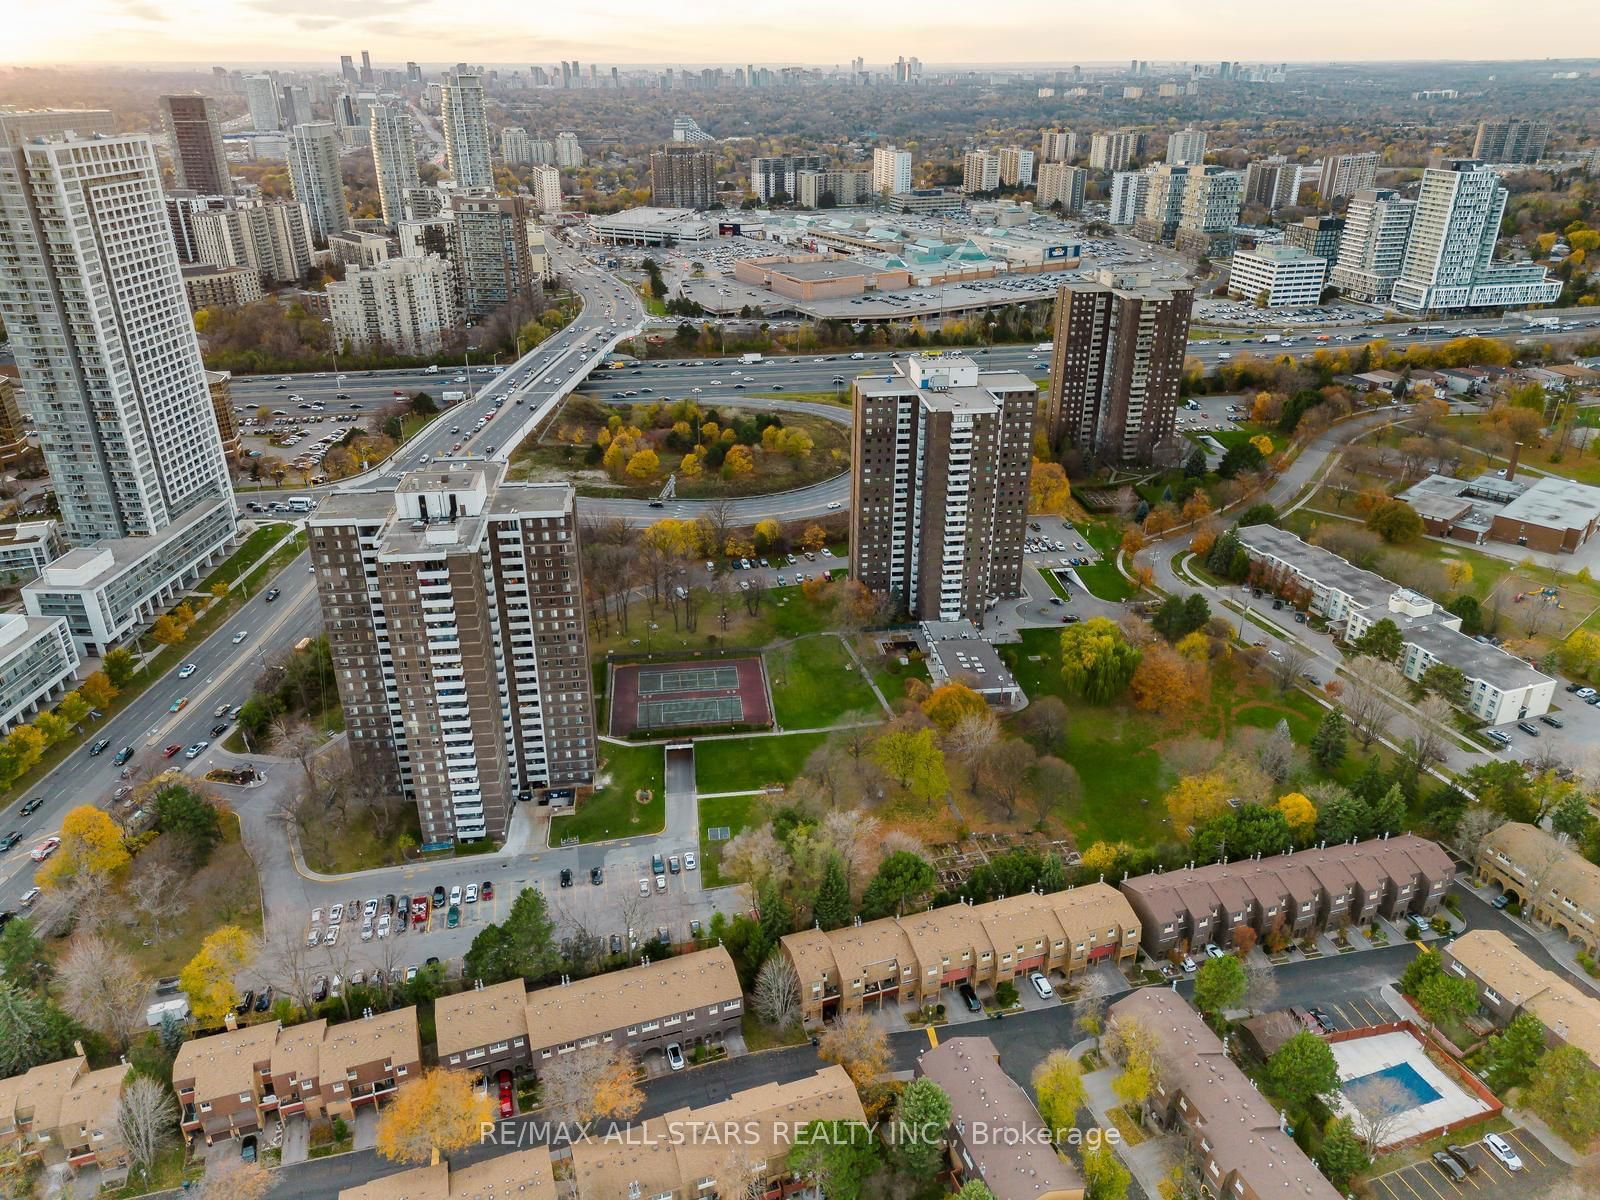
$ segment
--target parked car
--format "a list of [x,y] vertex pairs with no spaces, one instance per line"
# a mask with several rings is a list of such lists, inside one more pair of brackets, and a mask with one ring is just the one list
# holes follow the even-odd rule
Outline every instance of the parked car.
[[455,885],[450,888],[449,897],[449,904],[453,907],[462,903],[462,899],[463,891],[460,885]]
[[1440,1150],[1433,1153],[1431,1157],[1435,1165],[1454,1182],[1458,1184],[1464,1183],[1466,1179],[1466,1172],[1454,1158],[1448,1152]]
[[970,1012],[977,1013],[982,1011],[982,1005],[976,991],[969,982],[962,982],[957,989],[965,1006]]
[[670,1069],[674,1071],[683,1069],[685,1063],[680,1044],[675,1042],[668,1044],[665,1049],[666,1060]]
[[650,880],[647,878],[639,881],[640,896],[648,897],[651,893],[651,887]]
[[469,883],[465,888],[464,896],[463,898],[465,903],[476,903],[478,899],[478,885],[475,883]]
[[1499,910],[1503,910],[1509,907],[1511,900],[1510,896],[1503,893],[1494,897],[1490,903],[1492,908]]
[[1197,965],[1192,957],[1185,955],[1181,962],[1181,966],[1184,972],[1189,973],[1194,973],[1197,969]]
[[1522,1160],[1507,1140],[1499,1134],[1492,1133],[1485,1136],[1483,1143],[1496,1158],[1510,1171],[1520,1171],[1523,1166]]
[[603,881],[603,872],[601,866],[593,866],[590,872],[591,885],[600,885]]
[[1028,977],[1029,981],[1042,999],[1050,1000],[1055,997],[1054,989],[1044,974],[1036,970],[1031,972]]
[[694,871],[697,867],[697,858],[694,852],[690,851],[683,854],[683,863],[685,871]]
[[681,861],[678,855],[671,855],[668,860],[668,864],[670,872],[675,875],[680,873],[681,869]]
[[661,875],[655,876],[656,891],[659,893],[665,893],[667,890],[667,880],[665,876]]
[[1446,1146],[1446,1152],[1468,1173],[1474,1173],[1480,1169],[1480,1165],[1467,1146],[1452,1144]]
[[496,1076],[499,1115],[503,1118],[508,1118],[515,1115],[515,1108],[512,1073],[506,1069],[502,1069]]
[[480,894],[482,900],[487,901],[493,898],[494,893],[492,881],[485,880],[481,885]]
[[432,905],[435,909],[444,907],[446,900],[446,892],[444,887],[441,885],[434,888],[432,896]]
[[1224,951],[1214,943],[1206,943],[1204,947],[1204,951],[1207,956],[1211,958],[1221,958],[1226,957],[1226,952]]
[[453,929],[458,927],[460,920],[460,910],[457,905],[453,904],[447,909],[447,928]]
[[1533,737],[1540,737],[1540,731],[1537,726],[1526,720],[1517,722],[1516,728]]
[[275,990],[269,985],[263,988],[256,998],[253,1010],[258,1014],[267,1012],[271,1007]]
[[560,871],[559,878],[559,883],[562,888],[567,888],[573,886],[573,871],[569,868],[564,868]]

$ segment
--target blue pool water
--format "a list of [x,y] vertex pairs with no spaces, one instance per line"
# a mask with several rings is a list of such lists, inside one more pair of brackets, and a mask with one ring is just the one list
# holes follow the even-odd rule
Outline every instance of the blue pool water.
[[1387,1079],[1398,1088],[1404,1099],[1393,1107],[1392,1111],[1398,1112],[1421,1107],[1440,1099],[1442,1095],[1421,1076],[1411,1063],[1399,1063],[1391,1067],[1346,1081],[1340,1088],[1346,1095],[1366,1084]]

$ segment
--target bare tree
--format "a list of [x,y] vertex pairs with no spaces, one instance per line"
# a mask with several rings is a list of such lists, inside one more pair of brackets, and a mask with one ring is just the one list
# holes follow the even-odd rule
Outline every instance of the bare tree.
[[773,952],[759,969],[754,985],[753,1000],[756,1011],[763,1021],[774,1028],[785,1029],[799,1017],[801,1003],[800,982],[796,971],[783,952]]
[[1360,656],[1346,666],[1349,679],[1341,698],[1348,718],[1365,750],[1380,736],[1392,721],[1396,713],[1394,697],[1400,694],[1406,683],[1404,675],[1393,665],[1369,656]]
[[1078,992],[1074,1000],[1076,1011],[1074,1027],[1077,1032],[1095,1037],[1095,1047],[1098,1052],[1101,1037],[1105,1030],[1107,1008],[1117,986],[1112,977],[1104,971],[1092,970],[1081,978]]
[[730,1200],[759,1200],[767,1194],[768,1165],[766,1157],[754,1148],[740,1145],[736,1138],[731,1144],[723,1161],[716,1173],[716,1195]]
[[261,1200],[276,1186],[277,1177],[259,1162],[245,1162],[236,1155],[216,1155],[209,1164],[200,1183],[198,1200]]
[[1276,785],[1283,785],[1295,767],[1295,745],[1286,721],[1281,719],[1256,748],[1257,765]]
[[848,879],[854,880],[866,873],[870,847],[877,834],[880,824],[877,818],[858,808],[833,810],[824,815],[820,827],[821,836],[827,844],[843,861]]
[[972,769],[987,752],[999,743],[1000,727],[994,714],[988,710],[963,716],[942,738],[948,753]]
[[1447,726],[1453,722],[1454,707],[1440,695],[1428,694],[1414,705],[1413,734],[1406,742],[1404,749],[1413,774],[1419,776],[1444,759],[1448,741]]
[[57,969],[63,1008],[86,1026],[105,1035],[118,1049],[126,1048],[134,1035],[142,1029],[145,1003],[151,980],[138,969],[131,957],[110,940],[94,933],[79,933]]
[[982,786],[983,790],[1000,804],[1008,819],[1015,817],[1018,804],[1029,788],[1030,778],[1037,756],[1031,745],[1020,739],[1010,739],[992,743],[984,748],[977,760],[974,772],[974,784]]
[[1276,656],[1269,654],[1263,659],[1263,666],[1268,675],[1276,684],[1280,692],[1285,693],[1291,689],[1302,674],[1307,670],[1312,659],[1310,654],[1290,643],[1281,643]]
[[265,940],[262,953],[256,961],[255,968],[265,982],[290,999],[301,1012],[310,1013],[313,1003],[311,998],[316,977],[323,973],[323,958],[319,949],[306,945],[306,938],[293,928],[279,927]]
[[126,1081],[118,1104],[117,1115],[118,1132],[129,1153],[130,1165],[146,1178],[158,1155],[168,1143],[177,1124],[178,1110],[175,1098],[169,1087],[141,1073]]
[[1488,835],[1505,823],[1505,817],[1486,804],[1475,804],[1466,809],[1457,823],[1455,833],[1456,846],[1468,862],[1475,862],[1479,848]]
[[153,940],[160,941],[163,923],[177,916],[183,909],[185,902],[184,894],[188,883],[187,872],[178,861],[179,853],[175,845],[169,845],[166,838],[161,840],[137,856],[135,885],[132,889],[135,907],[150,921]]
[[632,1081],[634,1065],[631,1054],[623,1047],[595,1047],[575,1051],[560,1057],[541,1070],[547,1112],[553,1121],[585,1130],[596,1117],[608,1116],[624,1119],[636,1111],[643,1097]]
[[1406,1094],[1393,1079],[1385,1077],[1370,1077],[1353,1083],[1344,1090],[1352,1111],[1352,1124],[1354,1131],[1366,1144],[1369,1154],[1375,1155],[1389,1139],[1411,1106]]
[[1274,967],[1269,958],[1263,954],[1251,953],[1243,960],[1246,980],[1246,1003],[1252,1013],[1270,1010],[1276,1003],[1279,993],[1279,984]]

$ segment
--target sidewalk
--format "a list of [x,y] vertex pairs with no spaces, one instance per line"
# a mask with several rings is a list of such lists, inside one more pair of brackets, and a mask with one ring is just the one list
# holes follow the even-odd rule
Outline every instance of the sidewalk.
[[[1184,1138],[1175,1134],[1163,1134],[1146,1129],[1147,1138],[1136,1146],[1119,1141],[1115,1145],[1117,1155],[1129,1169],[1147,1197],[1154,1198],[1162,1195],[1161,1184],[1173,1167],[1184,1159],[1186,1152]],[[1119,1071],[1114,1067],[1107,1067],[1082,1076],[1086,1106],[1098,1127],[1104,1130],[1116,1129],[1109,1113],[1121,1105],[1111,1086]],[[1068,1051],[1078,1059],[1093,1044],[1087,1040],[1073,1045]]]

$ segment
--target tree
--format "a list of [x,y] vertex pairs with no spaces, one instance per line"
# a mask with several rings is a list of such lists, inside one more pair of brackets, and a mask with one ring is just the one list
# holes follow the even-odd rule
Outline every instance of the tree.
[[1393,697],[1400,695],[1406,684],[1405,676],[1392,664],[1368,654],[1349,661],[1347,668],[1348,681],[1341,695],[1344,710],[1363,748],[1367,750],[1393,720],[1395,713]]
[[131,680],[137,668],[137,663],[131,651],[123,647],[117,647],[107,652],[102,659],[101,668],[112,685],[118,689],[124,688]]
[[1575,1045],[1566,1045],[1547,1052],[1539,1061],[1533,1080],[1523,1093],[1523,1102],[1552,1125],[1575,1147],[1588,1146],[1600,1133],[1600,1073],[1581,1048]]
[[841,1065],[849,1076],[859,1092],[863,1092],[887,1070],[889,1061],[887,1037],[883,1029],[863,1013],[854,1013],[843,1018],[824,1032],[819,1043],[818,1056],[825,1062]]
[[255,957],[255,948],[249,933],[237,926],[224,924],[205,938],[199,950],[180,972],[180,986],[189,999],[192,1014],[198,1027],[204,1029],[220,1025],[226,1014],[238,1004],[237,976]]
[[1340,1081],[1336,1061],[1327,1043],[1317,1035],[1302,1030],[1288,1039],[1270,1057],[1266,1065],[1266,1078],[1273,1095],[1299,1113],[1307,1112],[1312,1101],[1326,1099],[1338,1091]]
[[1290,792],[1279,797],[1277,807],[1284,817],[1292,833],[1299,840],[1308,840],[1315,831],[1317,813],[1315,807],[1307,796],[1298,792]]
[[106,812],[91,805],[81,805],[69,811],[62,823],[60,848],[35,874],[36,883],[46,890],[63,889],[75,884],[102,888],[108,884],[111,876],[128,865],[130,858],[119,828]]
[[50,969],[45,960],[44,946],[35,932],[31,919],[18,917],[9,922],[0,934],[0,977],[21,988],[35,990],[48,978]]
[[1204,668],[1187,659],[1168,646],[1158,643],[1142,652],[1128,686],[1135,707],[1142,711],[1155,712],[1180,720],[1194,708],[1203,693]]
[[1392,619],[1385,617],[1373,623],[1352,645],[1358,654],[1369,655],[1382,661],[1392,663],[1402,653],[1404,646],[1403,636],[1398,626]]
[[1343,1090],[1352,1111],[1350,1115],[1352,1129],[1365,1145],[1370,1156],[1383,1148],[1401,1120],[1412,1109],[1412,1100],[1396,1081],[1387,1076],[1373,1075],[1353,1082]]
[[125,1049],[136,1034],[143,1030],[147,995],[151,981],[116,943],[97,934],[79,933],[57,969],[63,1009],[90,1029],[102,1034],[119,1050]]
[[1053,1141],[1061,1145],[1077,1122],[1077,1113],[1084,1103],[1086,1092],[1079,1063],[1066,1049],[1054,1049],[1036,1065],[1031,1074],[1030,1080],[1036,1096],[1036,1105]]
[[1214,1018],[1219,1017],[1225,1010],[1238,1007],[1245,995],[1247,983],[1243,966],[1235,955],[1206,958],[1196,974],[1194,988],[1194,1003],[1200,1011]]
[[969,1179],[955,1195],[953,1200],[996,1200],[994,1194],[981,1179]]
[[112,683],[104,670],[93,671],[80,685],[79,692],[94,708],[102,709],[110,705],[119,693],[119,689]]
[[1465,706],[1468,694],[1468,683],[1465,673],[1459,668],[1447,663],[1436,662],[1423,671],[1418,681],[1420,686],[1454,706]]
[[830,1200],[859,1200],[864,1182],[879,1167],[879,1144],[872,1130],[861,1122],[845,1121],[813,1121],[797,1131],[786,1161],[789,1171],[798,1178],[815,1182],[819,1192]]
[[192,866],[204,865],[223,836],[217,807],[210,799],[181,784],[170,784],[157,789],[151,803],[157,828],[162,834],[171,836],[182,848],[185,857]]
[[208,1163],[199,1187],[197,1200],[262,1200],[276,1185],[278,1178],[259,1161],[246,1162],[236,1156],[224,1155]]
[[786,1029],[800,1017],[802,1001],[799,978],[787,955],[780,952],[773,952],[763,964],[757,975],[752,1000],[758,1016],[767,1024],[777,1029]]
[[504,922],[486,928],[475,937],[464,959],[464,970],[468,978],[496,984],[512,978],[540,980],[559,968],[559,947],[543,894],[538,890],[530,888],[519,892]]
[[1403,500],[1391,499],[1376,506],[1367,516],[1366,525],[1380,536],[1387,544],[1407,544],[1418,540],[1424,532],[1423,521],[1414,509]]
[[1190,844],[1194,861],[1231,861],[1252,856],[1278,854],[1292,847],[1293,836],[1284,813],[1279,808],[1246,802],[1237,808],[1224,808],[1196,830]]
[[1131,680],[1140,656],[1138,649],[1129,644],[1116,624],[1103,616],[1066,627],[1061,634],[1062,675],[1069,692],[1095,703],[1107,703],[1121,693]]
[[932,730],[925,728],[920,730],[892,729],[878,739],[873,748],[873,760],[902,787],[919,799],[930,800],[948,790],[943,751],[934,743]]
[[37,1065],[64,1057],[71,1046],[76,1031],[71,1022],[40,995],[22,990],[8,979],[0,979],[0,1078],[21,1074]]
[[1125,1200],[1132,1175],[1116,1157],[1108,1142],[1085,1143],[1081,1151],[1083,1174],[1086,1186],[1085,1200]]
[[1425,981],[1417,991],[1416,998],[1418,1011],[1432,1024],[1457,1024],[1477,1007],[1477,992],[1471,981],[1449,974],[1439,973]]
[[901,1092],[896,1105],[891,1153],[901,1169],[913,1176],[933,1177],[943,1164],[945,1137],[952,1115],[951,1101],[944,1091],[929,1078],[912,1079]]
[[984,698],[966,684],[959,682],[950,682],[935,688],[921,706],[924,713],[942,733],[947,734],[967,716],[989,716],[989,707]]
[[836,854],[830,854],[812,904],[813,917],[818,926],[825,930],[837,929],[848,923],[851,917],[850,890],[843,860]]
[[131,1170],[147,1178],[159,1154],[171,1140],[177,1125],[178,1109],[172,1090],[165,1084],[145,1074],[136,1074],[131,1078],[126,1079],[118,1102],[116,1118],[119,1135],[128,1151]]
[[1174,827],[1180,837],[1187,838],[1204,823],[1220,813],[1226,807],[1225,782],[1221,773],[1213,772],[1205,774],[1185,776],[1179,779],[1164,800]]
[[636,1064],[627,1048],[600,1046],[576,1051],[543,1068],[544,1097],[554,1119],[573,1124],[581,1132],[586,1132],[593,1121],[599,1118],[627,1120],[637,1114],[643,1103],[643,1094],[636,1081]]
[[1351,1179],[1368,1168],[1372,1162],[1356,1135],[1348,1118],[1337,1117],[1330,1120],[1325,1128],[1323,1144],[1317,1156],[1317,1161],[1323,1173],[1338,1191],[1345,1191]]
[[1341,763],[1346,753],[1347,723],[1342,712],[1336,708],[1330,708],[1325,713],[1309,744],[1312,760],[1325,772],[1331,772]]
[[[468,1072],[435,1068],[424,1072],[421,1078],[400,1089],[384,1113],[377,1130],[376,1148],[380,1156],[399,1163],[428,1163],[436,1152],[446,1156],[479,1142],[483,1126],[492,1118],[488,1096],[478,1093]],[[580,1056],[576,1053],[561,1060],[565,1063]]]
[[1489,1040],[1489,1060],[1486,1078],[1493,1090],[1502,1093],[1510,1088],[1523,1086],[1532,1078],[1536,1065],[1545,1052],[1545,1027],[1533,1013],[1521,1012],[1502,1031]]
[[1268,1011],[1275,1006],[1280,990],[1275,966],[1267,956],[1249,954],[1255,939],[1255,931],[1246,925],[1235,929],[1233,938],[1235,951],[1242,956],[1246,979],[1246,1004],[1252,1013]]

